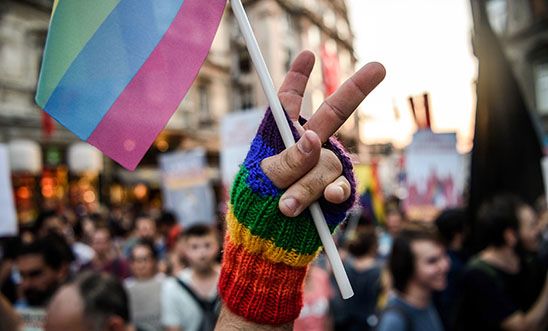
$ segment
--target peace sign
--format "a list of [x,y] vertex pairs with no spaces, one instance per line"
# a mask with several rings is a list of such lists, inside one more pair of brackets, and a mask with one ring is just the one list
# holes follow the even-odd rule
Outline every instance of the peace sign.
[[385,69],[380,63],[369,63],[363,67],[351,77],[329,97],[322,104],[304,126],[300,125],[298,121],[301,109],[303,96],[315,61],[314,54],[309,51],[304,51],[296,58],[281,87],[278,95],[284,108],[287,112],[294,125],[301,134],[301,138],[297,144],[277,155],[264,159],[261,164],[262,169],[277,187],[288,188],[280,200],[280,210],[287,216],[297,216],[313,202],[323,195],[331,203],[341,203],[347,200],[350,195],[350,185],[347,179],[341,175],[342,171],[341,163],[334,153],[321,147],[342,125],[346,121],[365,98],[385,77]]

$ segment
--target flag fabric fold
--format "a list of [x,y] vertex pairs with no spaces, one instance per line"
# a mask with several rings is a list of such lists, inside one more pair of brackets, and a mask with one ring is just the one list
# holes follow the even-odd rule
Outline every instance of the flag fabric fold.
[[131,171],[135,168],[181,102],[195,79],[209,51],[219,25],[227,0],[176,0],[154,1],[120,0],[87,1],[83,0],[61,0],[55,2],[47,40],[36,96],[36,103],[45,111],[80,138],[95,146],[108,156]]

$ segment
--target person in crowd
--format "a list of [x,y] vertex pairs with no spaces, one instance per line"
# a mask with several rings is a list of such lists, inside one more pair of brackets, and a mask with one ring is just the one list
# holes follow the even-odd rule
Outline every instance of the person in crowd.
[[56,233],[62,236],[65,232],[65,223],[61,216],[60,216],[53,210],[45,210],[39,214],[35,221],[33,225],[34,231],[36,238],[46,237],[45,236],[51,233]]
[[63,238],[54,233],[52,233],[29,244],[22,245],[18,251],[16,261],[16,266],[20,279],[20,288],[24,297],[17,304],[18,308],[33,307],[41,308],[45,307],[57,289],[70,278],[70,264],[74,258],[71,249]]
[[21,322],[20,317],[14,309],[9,300],[0,292],[0,330],[17,331],[21,328]]
[[392,281],[394,292],[383,312],[378,327],[378,331],[401,331],[405,330],[442,331],[443,326],[439,316],[432,302],[432,292],[444,290],[447,283],[447,274],[449,270],[449,261],[442,242],[435,228],[429,224],[414,222],[405,226],[394,240],[392,251],[388,263]]
[[335,326],[335,330],[373,330],[378,321],[377,306],[379,296],[381,292],[381,280],[382,266],[377,259],[378,249],[377,233],[374,227],[372,225],[358,228],[356,232],[350,235],[347,245],[348,257],[344,262],[346,271],[355,293],[353,297],[347,300],[343,300],[340,296],[334,296],[332,303],[332,310]]
[[133,276],[125,280],[124,284],[129,295],[132,320],[134,325],[143,331],[157,331],[162,330],[161,321],[161,291],[164,278],[164,274],[158,273],[158,263],[157,254],[152,241],[145,239],[140,239],[133,247],[130,256],[130,265]]
[[162,290],[162,323],[167,331],[192,331],[210,328],[214,325],[214,321],[207,320],[217,307],[218,298],[217,289],[220,267],[217,260],[220,248],[218,234],[212,226],[198,224],[191,226],[184,230],[181,236],[181,240],[184,246],[184,253],[188,266],[172,278],[167,280]]
[[133,246],[140,240],[149,240],[154,242],[156,251],[160,258],[163,258],[165,254],[165,244],[162,238],[158,236],[155,219],[147,214],[142,214],[137,216],[135,220],[135,235],[131,238],[126,241],[124,248],[124,255],[129,257],[131,251]]
[[127,261],[118,253],[113,244],[110,231],[106,226],[98,226],[96,229],[92,239],[92,247],[95,253],[93,260],[89,263],[83,266],[81,270],[89,270],[97,272],[105,272],[113,275],[119,279],[123,280],[130,276],[130,270]]
[[453,331],[456,321],[456,316],[458,293],[458,282],[464,268],[466,260],[463,250],[464,240],[464,230],[467,217],[467,213],[465,209],[448,209],[441,212],[435,220],[435,224],[446,248],[446,251],[450,260],[450,267],[447,279],[447,286],[443,291],[435,293],[434,298],[434,302],[439,312],[446,331]]
[[170,211],[162,211],[161,215],[157,218],[158,231],[162,237],[166,239],[166,245],[168,250],[173,250],[180,235],[182,228],[179,223],[174,213]]
[[537,284],[531,280],[531,275],[520,252],[519,246],[530,250],[534,248],[533,240],[536,236],[535,231],[528,227],[534,228],[534,221],[528,218],[533,218],[528,207],[513,196],[499,195],[483,203],[478,212],[477,219],[476,231],[484,247],[468,264],[464,273],[460,290],[461,295],[457,318],[457,330],[545,330],[548,325],[548,279],[545,272],[542,276],[542,284],[539,289]]
[[386,215],[385,218],[385,230],[380,233],[379,240],[379,255],[381,259],[387,259],[390,253],[392,247],[393,239],[397,236],[401,229],[405,221],[405,217],[403,212],[396,203],[387,203],[385,210]]
[[109,275],[90,272],[84,272],[72,282],[62,287],[55,295],[48,307],[44,331],[129,331],[133,329],[130,323],[130,313],[128,296],[122,284],[115,278]]

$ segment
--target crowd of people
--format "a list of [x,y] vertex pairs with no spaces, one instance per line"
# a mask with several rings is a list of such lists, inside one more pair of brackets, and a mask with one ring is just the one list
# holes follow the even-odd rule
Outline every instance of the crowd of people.
[[[342,299],[324,256],[320,255],[309,268],[304,285],[304,307],[294,325],[294,330],[377,330],[381,331],[416,330],[546,330],[548,323],[548,284],[546,280],[548,236],[545,210],[540,207],[536,210],[513,196],[501,195],[483,203],[473,224],[464,209],[444,210],[434,222],[410,222],[394,199],[387,205],[386,225],[373,224],[365,214],[338,230],[339,246],[355,295],[349,300]],[[77,330],[88,322],[98,327],[92,330],[126,330],[129,324],[142,331],[213,330],[221,302],[217,294],[222,246],[221,227],[197,224],[182,228],[174,215],[168,212],[134,213],[113,208],[111,212],[80,215],[47,211],[40,214],[32,228],[23,228],[20,237],[2,239],[0,274],[3,308],[8,310],[14,307],[15,316],[29,326],[47,322],[58,330]],[[3,330],[9,330],[9,315],[4,315]],[[389,248],[381,251],[381,239]]]

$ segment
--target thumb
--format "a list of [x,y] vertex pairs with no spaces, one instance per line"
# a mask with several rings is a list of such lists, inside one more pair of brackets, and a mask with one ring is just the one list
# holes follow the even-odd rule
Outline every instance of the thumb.
[[275,186],[282,189],[288,187],[306,174],[318,163],[321,150],[321,141],[317,134],[310,130],[304,132],[304,133],[296,144],[276,155],[265,159],[261,163],[261,167],[266,176],[273,182]]

